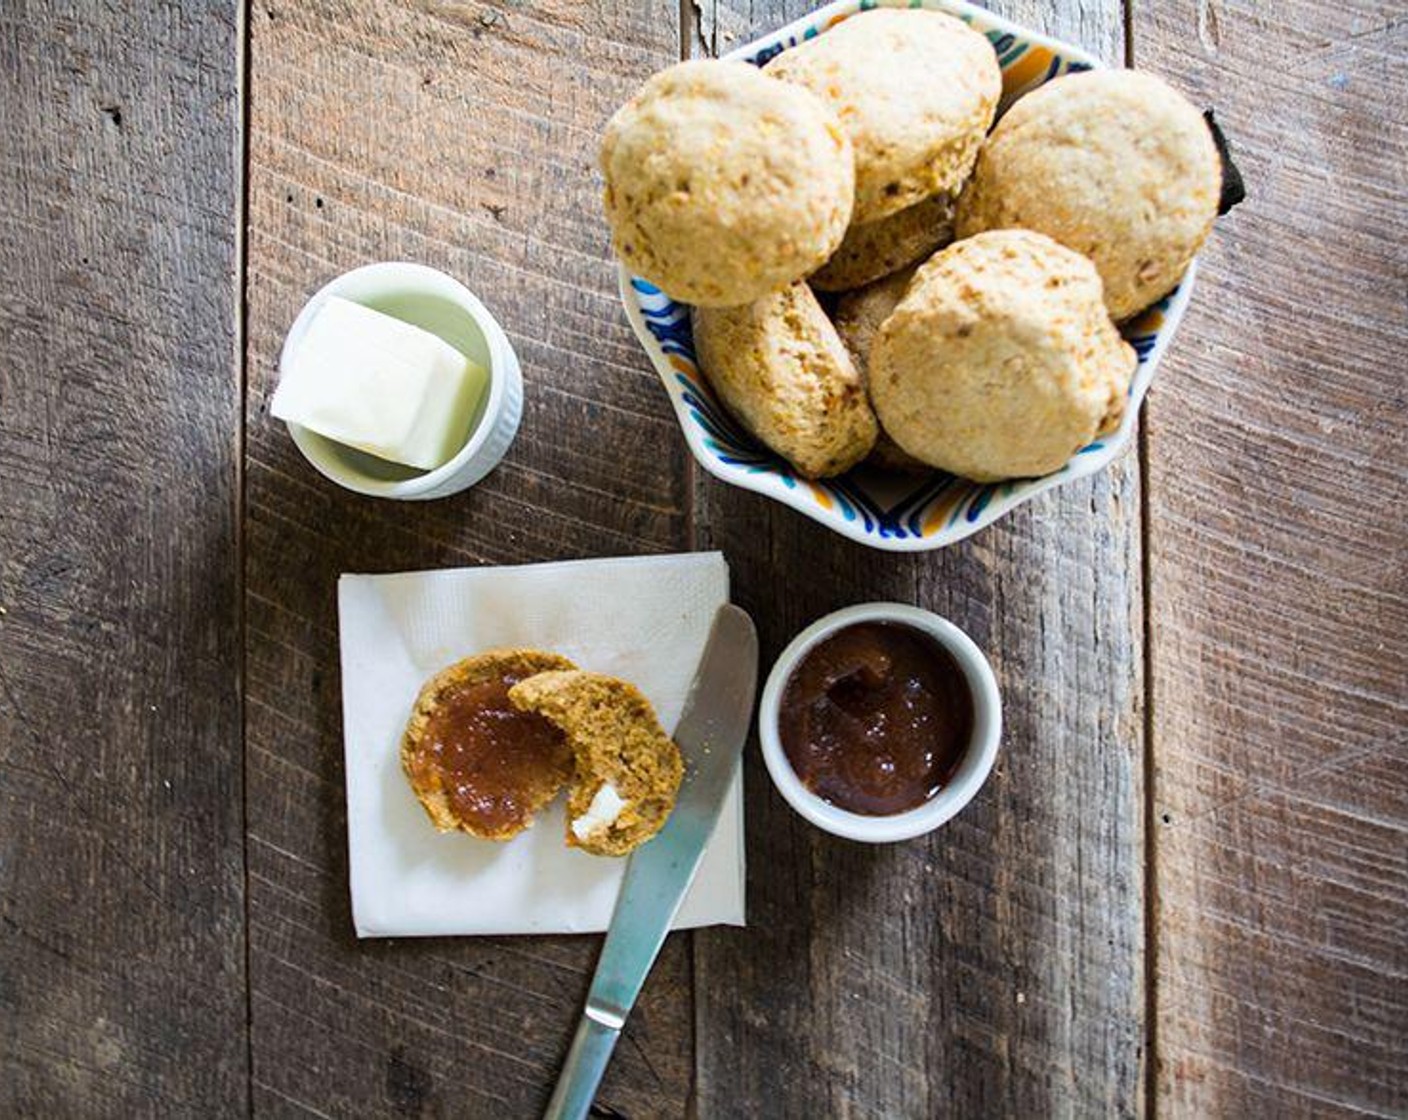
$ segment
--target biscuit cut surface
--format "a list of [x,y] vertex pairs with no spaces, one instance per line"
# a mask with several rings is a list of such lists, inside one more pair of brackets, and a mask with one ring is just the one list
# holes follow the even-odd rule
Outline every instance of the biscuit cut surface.
[[[881,280],[845,294],[838,300],[833,320],[837,331],[863,380],[868,383],[870,347],[881,326],[901,300],[915,272],[916,268],[905,268]],[[933,468],[905,452],[882,428],[866,461],[870,465],[883,470],[913,474],[930,472]]]
[[982,140],[993,120],[1002,85],[1001,72],[993,49],[986,37],[952,16],[932,11],[880,9],[851,16],[827,32],[781,53],[765,66],[766,74],[809,89],[833,108],[854,146],[856,169],[854,221],[864,223],[887,217],[938,193],[957,192],[970,171]]
[[1198,110],[1178,92],[1154,75],[1128,70],[1101,70],[1062,76],[1025,95],[1008,111],[989,137],[958,208],[957,231],[959,238],[992,229],[1023,228],[1041,232],[1093,260],[1103,280],[1106,304],[1115,320],[1124,320],[1171,291],[1209,234],[1217,214],[1221,185],[1221,165],[1211,133]]
[[877,221],[851,225],[838,249],[822,268],[808,278],[812,288],[823,291],[846,291],[862,287],[924,259],[952,240],[955,202],[951,194],[939,194]]
[[628,267],[680,301],[702,306],[737,306],[815,271],[838,247],[850,220],[854,190],[854,161],[850,142],[833,113],[809,91],[765,78],[756,68],[741,62],[698,60],[679,63],[653,76],[607,123],[601,149],[605,208],[617,253]]
[[[598,855],[617,856],[626,854],[659,832],[673,809],[684,771],[679,749],[663,731],[649,702],[633,685],[607,675],[581,671],[552,671],[532,676],[515,685],[509,693],[512,704],[545,718],[564,732],[575,759],[576,776],[568,800],[567,844]],[[572,824],[586,819],[599,791],[609,783],[620,806],[610,823],[579,833]]]
[[882,425],[906,452],[935,467],[982,482],[1043,475],[1056,470],[1098,435],[1118,426],[1136,363],[1135,351],[1120,338],[1104,307],[1099,276],[1088,259],[1039,234],[1012,230],[984,233],[944,249],[919,269],[902,299],[878,331],[870,351],[870,393]]
[[508,699],[511,686],[544,671],[575,669],[571,661],[559,655],[531,649],[506,649],[487,652],[461,660],[431,677],[420,691],[401,742],[400,759],[411,788],[439,831],[459,830],[484,839],[506,841],[529,827],[535,814],[552,800],[572,775],[572,754],[560,731],[538,717],[518,711]]
[[807,284],[798,282],[744,307],[723,309],[696,308],[693,319],[694,342],[700,366],[718,398],[749,432],[795,467],[804,477],[817,478],[841,474],[867,456],[876,439],[877,425],[860,376],[835,329]]

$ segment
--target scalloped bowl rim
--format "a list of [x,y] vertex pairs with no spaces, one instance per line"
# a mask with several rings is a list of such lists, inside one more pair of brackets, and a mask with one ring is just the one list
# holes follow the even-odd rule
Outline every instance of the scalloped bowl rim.
[[[1058,470],[1042,477],[992,484],[991,497],[976,514],[951,523],[932,535],[889,536],[819,504],[807,479],[789,480],[771,471],[751,470],[721,462],[705,444],[705,436],[692,414],[677,370],[648,327],[632,281],[637,278],[618,261],[619,292],[629,322],[665,387],[691,453],[704,471],[726,483],[770,497],[852,540],[883,551],[920,552],[945,547],[976,533],[1023,503],[1059,485],[1094,474],[1109,465],[1131,441],[1141,407],[1160,362],[1179,327],[1194,288],[1198,267],[1196,257],[1188,266],[1174,291],[1158,303],[1163,315],[1147,353],[1141,355],[1128,394],[1128,405],[1117,431],[1078,453]],[[922,0],[924,8],[972,18],[988,29],[1019,38],[1091,68],[1104,68],[1102,60],[1073,45],[1029,29],[961,0]],[[823,21],[875,7],[864,0],[837,0],[726,54],[723,59],[745,59],[791,38],[795,40]],[[911,7],[908,3],[880,3],[880,7]]]

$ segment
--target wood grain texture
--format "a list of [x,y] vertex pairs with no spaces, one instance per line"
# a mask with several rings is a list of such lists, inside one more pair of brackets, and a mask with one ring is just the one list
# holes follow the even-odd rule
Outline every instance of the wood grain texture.
[[[754,747],[747,762],[751,927],[670,939],[602,1088],[604,1115],[721,1116],[1137,1115],[1147,1099],[1169,1116],[1408,1113],[1408,720],[1405,381],[1394,359],[1408,341],[1408,34],[1398,4],[1160,0],[1132,6],[1134,57],[1219,110],[1251,185],[1252,199],[1219,226],[1191,312],[1146,408],[1147,493],[1132,454],[1100,476],[1047,494],[955,549],[915,559],[868,552],[761,498],[723,487],[690,466],[667,402],[619,313],[592,163],[600,123],[643,77],[684,53],[720,53],[813,7],[802,0],[691,0],[683,29],[673,0],[472,4],[438,0],[252,4],[246,454],[239,460],[237,6],[227,2],[103,7],[25,0],[0,8],[0,360],[0,1113],[11,1116],[270,1115],[529,1116],[540,1111],[564,1054],[599,943],[593,937],[356,943],[348,910],[334,595],[336,574],[718,546],[729,554],[737,597],[759,619],[767,657],[822,612],[868,598],[920,602],[959,622],[991,653],[1005,692],[1007,731],[997,771],[974,805],[930,840],[874,849],[829,839],[800,822],[773,791]],[[343,495],[308,469],[266,409],[282,337],[306,295],[344,267],[389,258],[420,259],[465,280],[503,320],[526,366],[526,423],[505,465],[471,493],[424,506]],[[1008,0],[997,9],[1119,60],[1126,38],[1118,0]],[[1147,522],[1153,701],[1145,743],[1140,504]],[[1145,992],[1145,854],[1154,871],[1153,992]],[[239,669],[244,658],[248,833],[242,837]]]
[[[702,540],[724,547],[732,565],[736,597],[760,619],[765,665],[804,624],[832,609],[868,599],[918,602],[965,628],[993,659],[1004,695],[1006,730],[996,772],[964,814],[927,839],[872,848],[830,838],[799,820],[774,791],[754,747],[747,762],[750,929],[700,933],[695,944],[699,1116],[926,1117],[953,1115],[1093,1115],[1138,1113],[1144,1101],[1142,601],[1138,464],[1132,452],[1099,477],[1050,492],[963,544],[918,558],[881,554],[855,545],[761,498],[700,480]],[[1124,50],[1119,3],[1046,4],[1013,2],[993,7],[1118,61]],[[692,49],[730,49],[809,10],[806,2],[734,4],[700,4]]]
[[[405,4],[257,3],[251,12],[248,491],[248,711],[251,955],[254,1103],[260,1113],[525,1117],[541,1112],[580,1013],[599,938],[512,938],[356,943],[349,912],[334,588],[338,574],[675,550],[687,545],[688,495],[685,452],[668,405],[619,308],[595,169],[596,141],[605,118],[649,73],[677,57],[679,15],[675,4],[461,4],[421,0]],[[377,501],[342,493],[307,466],[267,410],[281,340],[306,296],[340,270],[387,258],[424,261],[462,280],[484,300],[506,329],[525,367],[525,422],[504,464],[469,493],[426,504]],[[601,1103],[633,1117],[683,1112],[693,1067],[688,940],[672,938],[625,1033],[602,1089]]]
[[1135,57],[1216,110],[1236,149],[1251,198],[1219,224],[1189,316],[1149,404],[1155,835],[1159,919],[1157,1009],[1158,1093],[1169,1115],[1403,1115],[1408,1109],[1408,670],[1402,639],[1408,631],[1408,453],[1404,438],[1408,388],[1398,357],[1408,340],[1408,31],[1401,4],[1357,2],[1327,7],[1302,0],[1275,5],[1157,0],[1136,7]]
[[239,415],[236,249],[239,201],[238,39],[235,3],[129,5],[127,11],[36,0],[0,8],[0,381],[0,1115],[143,1117],[245,1109],[246,1071],[236,503]]

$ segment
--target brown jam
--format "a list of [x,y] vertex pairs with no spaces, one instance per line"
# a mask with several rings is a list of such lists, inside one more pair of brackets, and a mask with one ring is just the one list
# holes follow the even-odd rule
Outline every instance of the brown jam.
[[572,774],[573,757],[561,731],[541,716],[515,708],[506,695],[522,676],[507,673],[497,679],[463,682],[440,693],[435,712],[427,724],[418,756],[413,762],[413,780],[418,787],[439,785],[454,816],[486,835],[525,825],[536,809],[552,798]]
[[974,720],[972,697],[964,673],[949,651],[923,632],[897,623],[859,623],[836,632],[805,654],[783,689],[778,726],[783,748],[796,774],[808,789],[840,809],[871,816],[891,815],[913,809],[931,799],[949,781],[970,741]]

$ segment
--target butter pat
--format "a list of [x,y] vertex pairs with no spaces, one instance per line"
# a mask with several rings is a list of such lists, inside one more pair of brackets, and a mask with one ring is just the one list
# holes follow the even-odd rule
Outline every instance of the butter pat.
[[489,380],[485,370],[442,339],[418,327],[334,295],[319,308],[285,370],[271,403],[271,414],[337,442],[389,461],[424,470],[433,470],[450,460],[467,442],[471,422]]
[[581,841],[610,828],[627,804],[609,782],[604,782],[597,791],[584,814],[574,819],[571,823],[573,834]]

